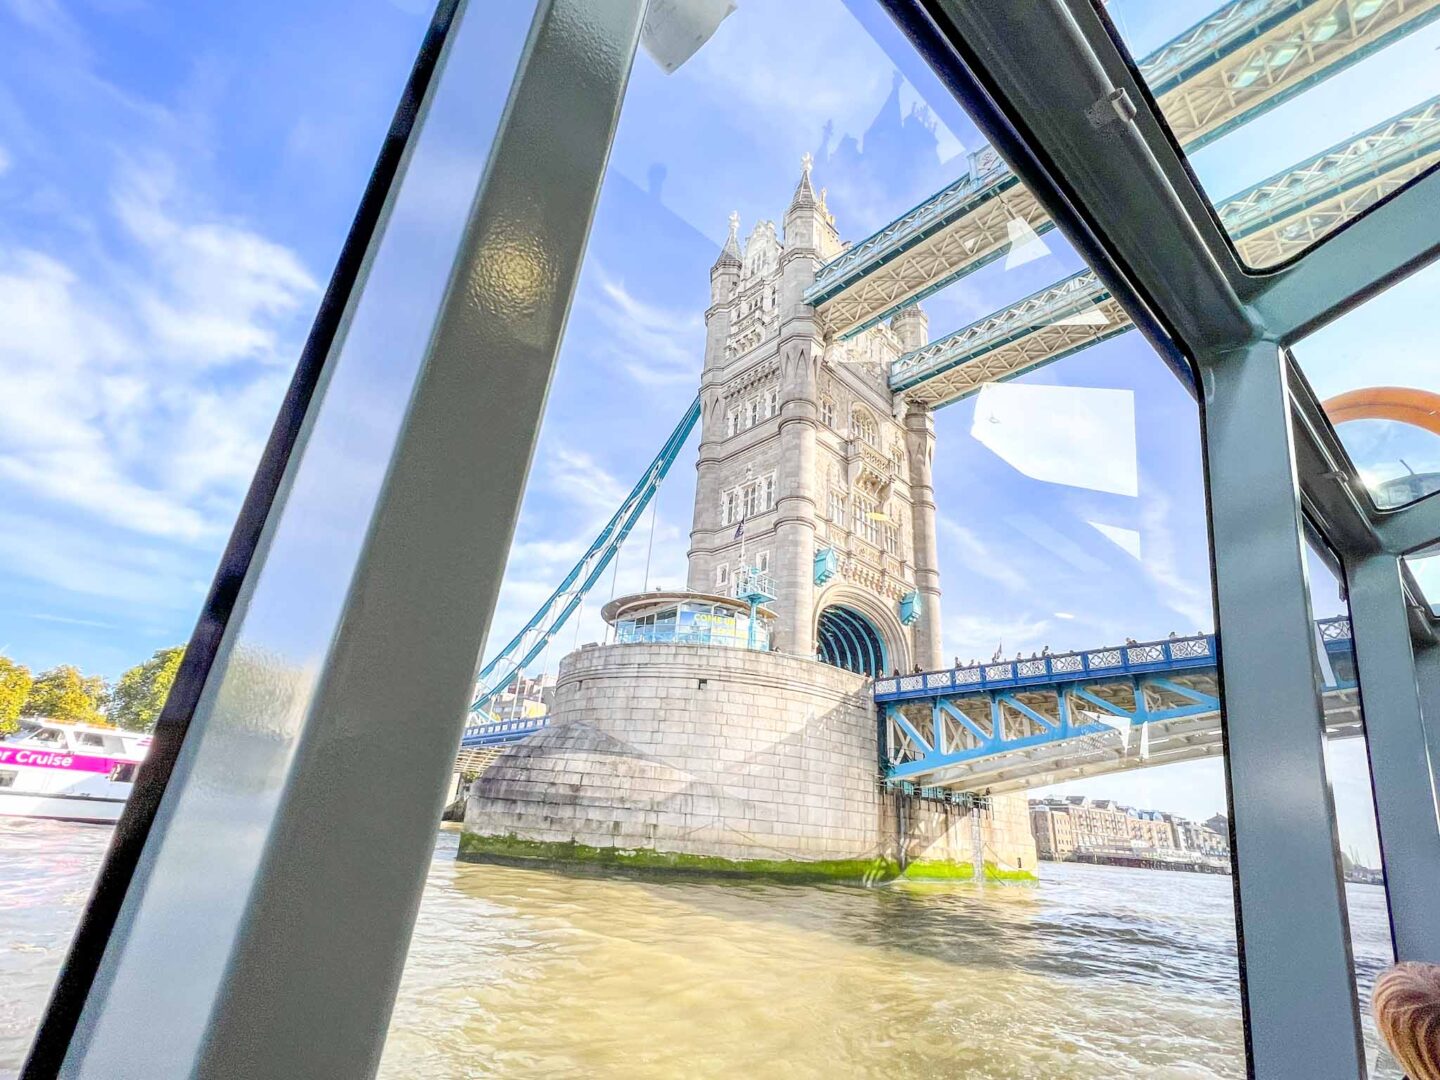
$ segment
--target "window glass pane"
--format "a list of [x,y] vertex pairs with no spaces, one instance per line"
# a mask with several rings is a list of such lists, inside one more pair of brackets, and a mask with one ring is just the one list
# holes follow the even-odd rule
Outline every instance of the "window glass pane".
[[[693,56],[651,36],[635,64],[486,656],[518,658],[502,679],[481,685],[453,777],[452,821],[441,828],[382,1068],[384,1076],[741,1074],[822,1061],[839,1074],[1243,1077],[1245,1070],[1196,403],[995,155],[878,7],[750,2],[707,27]],[[35,834],[0,828],[0,902],[43,900],[0,926],[0,1016],[24,1020],[1,1031],[0,1071],[16,1068],[106,831]],[[281,278],[239,279],[241,312],[206,308],[176,274],[148,332],[192,362],[217,325],[253,345],[243,357],[270,372],[234,445],[258,446],[323,276],[324,253],[291,262],[247,232],[243,251],[269,253]],[[137,598],[105,591],[163,580],[157,626],[185,625],[194,611],[168,593],[176,566],[209,572],[251,464],[225,440],[224,486],[173,477],[167,545],[134,548],[122,578],[82,575],[108,533],[71,560],[64,591],[103,597],[29,631],[133,615]],[[333,232],[303,242],[333,252],[395,96],[392,88],[339,81],[334,89],[376,126],[348,130],[338,98],[280,138],[305,181],[333,166],[306,203],[271,197],[281,232],[324,206]],[[323,19],[336,54],[296,57],[297,70],[372,72],[388,57],[407,61],[424,19],[398,3],[376,52],[357,50],[345,4]],[[23,548],[13,611],[35,598],[56,555],[98,523],[65,521],[58,515]],[[167,426],[124,416],[101,433],[123,448],[136,429],[157,435],[141,461],[170,457]],[[150,256],[161,272],[187,230],[150,213],[118,227],[164,226]],[[712,590],[725,565],[754,592],[700,608],[675,594]],[[239,213],[224,199],[194,240],[206,252]],[[648,504],[631,493],[660,460],[668,477]],[[157,508],[139,489],[123,509],[128,531]],[[226,354],[218,398],[235,400],[240,359]],[[106,382],[106,407],[125,405],[133,384]],[[703,384],[698,424],[673,428]],[[228,105],[251,121],[264,110],[244,95]],[[469,198],[438,171],[435,197]],[[311,91],[281,94],[286,121]],[[103,296],[83,312],[101,319],[119,305]],[[236,171],[286,176],[265,159]]]
[[374,4],[360,20],[347,5],[305,2],[271,13],[224,5],[177,5],[155,20],[143,12],[83,4],[1,10],[0,139],[0,576],[0,976],[0,1077],[16,1076],[107,846],[117,817],[190,632],[430,18],[414,4]]
[[1325,687],[1326,739],[1324,746],[1326,768],[1333,799],[1339,859],[1343,868],[1355,983],[1360,1002],[1369,1076],[1386,1080],[1402,1080],[1403,1072],[1394,1064],[1375,1030],[1368,1003],[1376,976],[1394,962],[1389,913],[1375,814],[1373,781],[1369,766],[1364,713],[1356,682],[1355,657],[1351,641],[1350,612],[1337,578],[1313,547],[1307,547],[1312,609],[1317,621],[1316,654]]
[[[382,1070],[384,1076],[448,1076],[478,1070],[636,1076],[755,1073],[825,1060],[836,1073],[1018,1075],[1243,1077],[1245,1070],[1196,404],[940,86],[878,6],[743,3],[672,73],[641,53],[627,94],[491,639],[503,645],[585,552],[700,387],[702,416],[657,495],[582,606],[525,667],[555,680],[547,724],[517,742],[501,731],[457,773],[456,823],[442,831]],[[898,741],[877,745],[875,695],[890,678],[948,683],[943,734],[919,769]],[[711,591],[723,564],[745,591],[734,604],[632,637],[607,625],[615,603],[674,607],[673,590]],[[1073,814],[1082,840],[1038,859],[1035,823]],[[997,667],[977,698],[954,678],[960,668]],[[996,743],[977,756],[958,713],[987,726]],[[776,386],[778,421],[748,414]],[[886,1016],[883,1045],[871,1036],[877,1000]],[[938,696],[917,708],[931,733]],[[1064,999],[1057,1011],[1020,1004]]]
[[1290,350],[1333,421],[1345,447],[1376,504],[1382,508],[1402,506],[1440,490],[1440,354],[1428,313],[1440,302],[1440,263],[1433,263],[1296,343]]
[[1344,0],[1332,3],[1298,3],[1276,0],[1215,4],[1213,0],[1114,0],[1107,9],[1243,261],[1257,268],[1285,262],[1440,162],[1440,65],[1433,59],[1440,42],[1439,5],[1395,0]]
[[1440,618],[1440,551],[1406,556],[1404,562],[1412,575],[1421,593],[1421,598],[1436,618]]

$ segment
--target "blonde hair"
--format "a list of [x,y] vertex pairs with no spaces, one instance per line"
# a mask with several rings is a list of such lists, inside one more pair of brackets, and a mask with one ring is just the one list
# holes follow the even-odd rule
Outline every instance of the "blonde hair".
[[1392,967],[1377,978],[1372,995],[1372,1009],[1378,1029],[1398,1063],[1403,1067],[1411,1080],[1440,1080],[1440,965],[1405,961]]

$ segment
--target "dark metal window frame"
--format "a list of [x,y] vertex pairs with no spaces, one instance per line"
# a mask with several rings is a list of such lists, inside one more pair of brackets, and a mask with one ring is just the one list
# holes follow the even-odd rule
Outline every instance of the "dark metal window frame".
[[[886,5],[1017,172],[1171,365],[1186,365],[1200,405],[1216,601],[1247,1055],[1251,1075],[1264,1077],[1365,1076],[1334,819],[1324,763],[1304,545],[1311,536],[1355,589],[1353,618],[1395,947],[1399,958],[1440,959],[1440,927],[1434,914],[1440,844],[1430,753],[1440,721],[1435,684],[1436,627],[1398,557],[1440,542],[1440,497],[1385,511],[1376,507],[1286,348],[1440,254],[1440,174],[1426,174],[1286,265],[1261,274],[1241,265],[1135,71],[1089,0],[981,4],[954,0],[886,0]],[[1143,104],[1132,121],[1099,107],[1118,90]]]

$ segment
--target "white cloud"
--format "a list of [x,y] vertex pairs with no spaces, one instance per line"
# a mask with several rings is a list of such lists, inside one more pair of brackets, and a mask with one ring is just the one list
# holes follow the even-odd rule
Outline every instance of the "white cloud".
[[943,617],[945,648],[953,655],[958,655],[963,664],[970,659],[988,660],[998,647],[1002,647],[1004,656],[1011,657],[1017,652],[1038,652],[1048,643],[1044,638],[1052,625],[1049,619],[1020,616],[1000,616],[957,614]]
[[319,286],[292,252],[241,226],[216,220],[181,220],[172,208],[177,196],[174,172],[167,162],[153,160],[146,166],[126,165],[112,197],[114,215],[145,251],[149,280],[141,280],[132,287],[133,301],[152,342],[163,352],[188,365],[251,359],[263,361],[292,360],[278,354],[280,320],[295,311]]
[[1141,562],[1145,574],[1156,587],[1164,603],[1185,618],[1189,629],[1208,629],[1214,626],[1208,564],[1202,559],[1194,567],[1186,567],[1181,564],[1174,535],[1170,527],[1172,513],[1170,500],[1159,485],[1149,484],[1147,497],[1141,501],[1140,527],[1146,541],[1147,555]]
[[1004,521],[1006,525],[1030,539],[1044,552],[1050,561],[1062,560],[1082,575],[1098,577],[1107,573],[1106,562],[1086,551],[1068,532],[1057,528],[1036,513],[1020,512],[1006,515]]
[[694,310],[672,311],[643,301],[629,291],[624,282],[611,278],[597,265],[594,270],[599,296],[591,294],[590,301],[608,335],[606,349],[612,362],[638,382],[648,387],[696,383],[703,364],[704,318]]
[[38,621],[60,624],[82,626],[100,629],[115,629],[115,624],[94,620],[61,616],[47,613],[31,612],[29,617]]
[[[832,152],[844,143],[870,157],[873,168],[854,170],[816,169],[815,183],[830,187],[830,206],[840,208],[839,228],[850,237],[864,236],[955,178],[960,163],[950,160],[964,149],[961,139],[927,108],[920,122],[933,125],[937,151],[926,176],[912,175],[909,166],[888,156],[894,147],[865,146],[867,133],[883,109],[897,108],[902,116],[925,106],[921,93],[906,80],[895,86],[896,66],[889,56],[847,13],[821,0],[789,0],[762,6],[746,2],[675,77],[690,80],[708,100],[705,106],[742,123],[757,153],[794,182],[799,180],[801,155],[807,150],[821,154],[826,139]],[[899,115],[882,121],[886,136],[894,134]],[[889,101],[898,88],[897,102]]]
[[587,452],[562,445],[550,450],[544,461],[545,482],[550,490],[606,516],[614,513],[629,492],[632,485],[623,483],[603,467]]
[[[510,553],[484,660],[489,660],[518,632],[585,553],[631,489],[632,483],[610,473],[589,453],[563,443],[543,440]],[[625,595],[656,587],[682,588],[687,578],[688,531],[663,513],[655,514],[653,544],[651,538],[652,509],[647,509],[627,538],[617,559],[603,571],[580,610],[555,638],[547,655],[530,665],[537,674],[542,664],[553,674],[560,659],[577,644],[604,639],[606,629],[599,611],[613,595]]]
[[35,514],[0,513],[0,561],[10,572],[90,600],[108,601],[107,611],[119,605],[129,619],[135,617],[139,608],[170,613],[195,610],[208,583],[208,578],[192,571],[191,560],[177,557],[167,546],[147,539],[128,540],[82,528],[73,528],[69,522]]
[[1012,552],[995,552],[973,531],[942,512],[936,514],[940,543],[951,550],[947,553],[951,559],[958,561],[958,570],[965,576],[975,574],[988,579],[1017,594],[1027,593],[1030,587],[1025,575],[1014,565],[1015,559]]
[[[221,222],[186,203],[169,168],[158,165],[145,173],[127,164],[113,190],[112,210],[124,236],[137,243],[132,257],[117,263],[99,259],[85,273],[43,251],[18,247],[0,248],[0,408],[0,479],[27,495],[33,507],[80,512],[85,528],[117,527],[125,532],[213,548],[227,532],[272,420],[298,347],[295,318],[318,287],[292,252],[233,222]],[[59,563],[39,552],[11,564],[54,582]],[[108,595],[103,583],[81,574],[92,585],[97,595]]]
[[[860,138],[890,91],[893,66],[880,48],[828,5],[815,0],[796,0],[759,9],[742,7],[680,73],[695,76],[723,108],[759,131],[769,131],[774,143],[794,150],[798,175],[799,153],[816,143],[826,122],[833,122],[836,139],[848,133]],[[765,33],[755,33],[755,20],[765,21]],[[805,40],[805,48],[794,47],[797,39]]]

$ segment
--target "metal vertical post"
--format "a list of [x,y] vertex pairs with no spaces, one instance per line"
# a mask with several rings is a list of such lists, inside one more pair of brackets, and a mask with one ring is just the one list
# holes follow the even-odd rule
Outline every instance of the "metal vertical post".
[[80,1004],[73,1031],[53,1041],[64,1061],[32,1056],[26,1075],[118,1080],[240,1076],[346,1078],[370,1076],[378,1065],[480,652],[500,583],[553,369],[639,32],[644,0],[536,0],[532,4],[467,4],[443,40],[443,55],[363,263],[274,497],[262,508],[264,527],[136,864]]
[[1403,585],[1398,558],[1387,553],[1347,559],[1346,570],[1351,619],[1379,835],[1396,957],[1401,960],[1440,960],[1440,829]]
[[1415,667],[1430,766],[1432,789],[1438,805],[1440,802],[1440,643],[1414,649]]
[[1325,771],[1321,687],[1314,646],[1285,366],[1278,346],[1263,341],[1234,352],[1202,359],[1203,429],[1219,627],[1219,658],[1247,1036],[1251,1074],[1271,1080],[1366,1076],[1332,801]]

